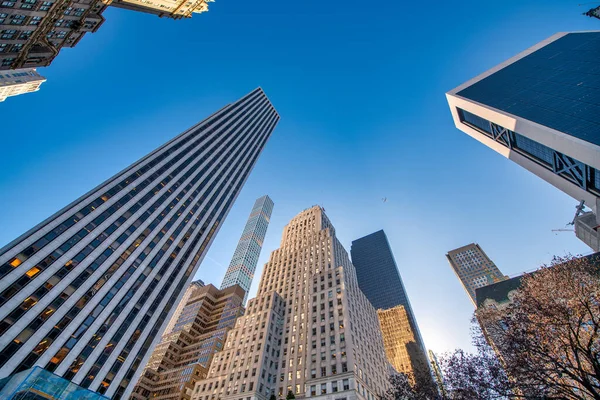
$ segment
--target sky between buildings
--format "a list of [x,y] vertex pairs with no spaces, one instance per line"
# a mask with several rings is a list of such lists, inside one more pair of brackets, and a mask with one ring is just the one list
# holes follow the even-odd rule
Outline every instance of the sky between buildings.
[[426,345],[437,353],[470,346],[469,323],[473,307],[445,259],[446,251],[476,241],[505,274],[514,275],[549,261],[554,254],[590,252],[572,233],[552,233],[572,219],[577,202],[454,128],[443,93],[557,32],[600,29],[600,21],[580,15],[592,5],[579,6],[576,1],[457,1],[453,2],[345,1],[215,0],[208,13],[186,20],[174,21],[118,9],[108,9],[104,24],[96,34],[88,34],[75,49],[65,49],[50,67],[38,70],[48,79],[39,92],[8,99],[0,105],[0,149],[0,247],[106,179],[213,112],[261,85],[282,117],[272,137],[196,276],[219,286],[255,199],[267,193],[276,203],[250,295],[255,294],[262,268],[272,250],[277,249],[284,225],[300,211],[316,203],[324,206],[348,252],[352,240],[383,228],[387,232]]

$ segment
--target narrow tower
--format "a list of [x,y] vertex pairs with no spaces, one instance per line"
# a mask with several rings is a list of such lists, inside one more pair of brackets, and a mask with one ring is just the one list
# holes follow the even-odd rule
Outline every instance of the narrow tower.
[[114,398],[128,397],[174,307],[184,293],[279,119],[278,114],[260,88],[215,113],[92,190],[0,250],[0,378],[38,365],[81,386]]
[[274,204],[272,200],[266,195],[256,200],[235,251],[220,288],[223,289],[235,285],[240,285],[246,292],[243,303],[245,304],[250,288],[270,219]]

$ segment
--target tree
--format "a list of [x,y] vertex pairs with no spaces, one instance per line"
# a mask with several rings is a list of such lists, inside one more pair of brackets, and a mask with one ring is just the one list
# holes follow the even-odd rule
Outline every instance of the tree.
[[457,400],[469,400],[473,399],[484,400],[490,400],[512,398],[519,398],[514,393],[514,386],[505,372],[502,364],[491,347],[487,343],[479,326],[474,318],[471,334],[476,353],[469,353],[459,349],[450,354],[446,354],[439,358],[443,374],[445,391],[448,399]]
[[600,272],[598,262],[591,257],[567,257],[554,257],[550,265],[522,277],[520,287],[515,293],[506,307],[485,307],[477,310],[477,317],[487,336],[499,354],[508,376],[517,383],[524,398],[543,395],[547,398],[555,398],[579,400],[590,399],[600,400]]
[[277,399],[274,393],[272,393],[269,399],[270,400],[277,400]]
[[429,385],[426,387],[421,387],[418,380],[417,381],[407,374],[403,373],[397,373],[399,374],[394,374],[389,377],[390,388],[386,393],[385,398],[388,400],[435,400],[439,398],[434,392],[434,389]]
[[290,390],[289,390],[286,397],[286,400],[294,400],[295,398],[295,397],[294,393]]

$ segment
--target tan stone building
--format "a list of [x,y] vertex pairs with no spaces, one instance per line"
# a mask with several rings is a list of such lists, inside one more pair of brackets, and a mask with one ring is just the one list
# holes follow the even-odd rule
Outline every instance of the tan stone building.
[[42,76],[33,68],[27,68],[29,69],[24,69],[2,72],[0,74],[0,103],[8,97],[34,92],[39,90],[42,83],[47,80]]
[[202,13],[208,11],[208,2],[212,2],[215,0],[111,0],[106,0],[113,6],[126,9],[153,14],[162,17],[166,17],[176,19],[187,18],[191,18],[193,13]]
[[404,306],[400,305],[389,309],[377,311],[379,319],[387,359],[397,372],[406,374],[414,384],[415,379],[419,379],[426,384],[432,384],[428,361],[425,355],[418,344],[414,333],[410,324],[408,315]]
[[245,315],[238,320],[234,329],[228,334],[224,350],[214,356],[207,379],[199,382],[194,390],[193,400],[267,400],[273,394],[282,399],[290,390],[298,397],[337,400],[374,400],[383,394],[388,387],[387,364],[376,312],[359,288],[354,267],[350,261],[347,253],[335,236],[334,228],[321,207],[315,206],[300,213],[285,227],[280,248],[272,252],[269,262],[265,266],[256,298],[250,300]]
[[64,47],[74,47],[87,32],[96,32],[104,20],[102,14],[109,5],[113,6],[175,19],[190,18],[193,13],[200,13],[208,11],[208,3],[215,0],[47,0],[1,0],[0,5],[0,70],[48,66]]
[[191,393],[197,381],[206,377],[210,363],[214,354],[222,349],[227,332],[232,328],[236,320],[243,312],[242,302],[246,292],[238,285],[221,290],[212,285],[200,286],[193,283],[188,291],[188,299],[171,330],[162,337],[161,341],[155,348],[138,383],[133,392],[131,399],[146,399],[169,400],[190,399]]
[[54,1],[34,0],[1,0],[0,5],[0,70],[34,67],[48,66],[53,60],[63,47],[74,47],[87,32],[95,32],[104,21],[102,13],[108,5],[101,0],[58,0]]

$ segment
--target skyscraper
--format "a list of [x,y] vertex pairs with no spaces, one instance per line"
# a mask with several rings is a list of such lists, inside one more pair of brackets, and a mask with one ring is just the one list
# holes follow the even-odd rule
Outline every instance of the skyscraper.
[[429,352],[429,357],[431,365],[431,369],[433,370],[438,392],[443,398],[447,398],[447,393],[445,389],[445,385],[444,380],[443,373],[436,356],[431,349]]
[[447,253],[446,256],[450,264],[470,298],[474,305],[477,306],[476,295],[476,289],[485,286],[507,279],[492,261],[485,253],[478,244],[473,243],[468,245],[455,249]]
[[240,286],[236,285],[220,290],[210,284],[202,287],[196,287],[183,309],[171,331],[165,334],[155,348],[133,393],[131,398],[142,400],[150,398],[159,398],[163,400],[172,400],[189,399],[196,382],[205,378],[214,354],[222,349],[227,332],[235,325],[237,318],[243,314],[243,307],[242,303],[245,293]]
[[[385,232],[381,230],[351,242],[351,250],[352,262],[356,268],[356,272],[360,288],[375,308],[379,310],[385,310],[396,309],[387,313],[379,313],[382,331],[383,334],[389,336],[383,340],[388,343],[386,350],[390,363],[396,368],[400,368],[401,364],[395,356],[397,346],[404,347],[411,359],[410,366],[406,364],[407,368],[401,368],[398,372],[414,374],[426,387],[431,379],[427,361],[427,352],[421,336],[420,331]],[[410,328],[412,333],[398,332],[390,328],[389,319],[393,319],[397,322],[402,320],[402,312],[406,313],[409,325],[394,325],[400,332]],[[403,337],[406,341],[399,345],[392,345],[393,341]],[[426,373],[421,374],[419,370],[424,362]],[[402,306],[403,310],[397,309],[396,306]]]
[[214,356],[207,379],[198,383],[192,398],[198,400],[250,398],[254,400],[268,400],[271,394],[283,398],[290,391],[301,397],[324,399],[341,398],[365,400],[374,400],[383,394],[387,387],[387,365],[375,310],[358,287],[355,270],[346,252],[336,237],[334,228],[321,207],[315,206],[297,214],[284,229],[280,248],[272,252],[269,262],[265,266],[256,298],[250,299],[245,315],[237,320],[236,325],[228,334],[224,350]]
[[598,214],[600,203],[600,99],[599,95],[600,77],[597,69],[600,64],[600,32],[579,32],[575,33],[558,33],[486,72],[450,91],[446,95],[456,127],[470,136],[533,173],[579,201],[583,201],[595,213],[599,225]]
[[193,13],[202,13],[208,11],[208,3],[215,0],[198,0],[194,1],[182,0],[108,0],[109,4],[116,7],[123,8],[135,11],[153,14],[162,17],[166,17],[176,19],[187,18],[191,18]]
[[245,291],[244,304],[245,304],[250,288],[270,219],[273,208],[273,201],[266,195],[256,200],[243,232],[221,285],[222,289],[235,285],[240,285]]
[[406,374],[413,383],[421,383],[420,389],[424,389],[425,386],[429,386],[433,389],[428,359],[411,324],[408,313],[402,304],[385,310],[381,309],[377,311],[381,329],[387,358],[394,369],[398,372]]
[[1,72],[0,75],[0,102],[5,100],[8,97],[38,91],[42,83],[47,80],[39,74],[34,68],[29,68],[25,69]]
[[102,14],[108,5],[104,0],[79,0],[75,3],[69,0],[44,1],[26,0],[7,0],[0,2],[0,70],[48,66],[58,54],[63,47],[74,47],[86,33],[96,31],[104,21]]
[[175,305],[190,282],[279,119],[278,114],[260,88],[215,113],[92,190],[1,249],[0,254],[0,378],[36,365],[41,366],[84,387],[115,398],[128,396]]
[[205,286],[204,282],[201,280],[195,280],[189,285],[172,315],[165,329],[164,328],[163,336],[170,333],[174,327],[178,320],[180,315],[184,308],[187,304],[189,299],[194,295],[197,290]]

